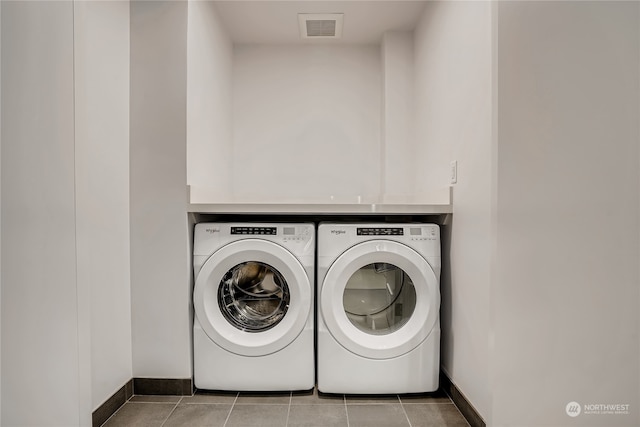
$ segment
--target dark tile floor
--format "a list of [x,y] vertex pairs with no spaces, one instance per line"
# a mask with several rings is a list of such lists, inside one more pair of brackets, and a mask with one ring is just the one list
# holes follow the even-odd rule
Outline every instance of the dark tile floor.
[[191,426],[247,427],[258,426],[293,427],[330,427],[334,426],[355,427],[410,427],[465,426],[469,425],[447,395],[442,392],[419,395],[361,396],[319,394],[315,391],[306,393],[259,394],[239,393],[212,393],[198,392],[192,396],[147,396],[135,395],[112,416],[103,426],[107,427],[128,426],[162,427]]

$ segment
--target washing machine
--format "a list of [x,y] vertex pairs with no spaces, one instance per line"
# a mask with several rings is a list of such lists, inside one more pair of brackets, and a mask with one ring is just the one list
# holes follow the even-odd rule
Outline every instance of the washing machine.
[[318,310],[317,331],[317,386],[324,393],[377,394],[416,393],[435,391],[439,386],[440,320],[440,289],[439,284],[441,261],[439,226],[431,224],[350,224],[320,223],[317,233],[318,244],[317,255]]
[[266,391],[307,390],[313,388],[315,383],[314,350],[314,280],[315,224],[217,223],[200,223],[195,225],[193,258],[195,283],[193,293],[194,318],[193,331],[194,384],[199,389],[239,391]]

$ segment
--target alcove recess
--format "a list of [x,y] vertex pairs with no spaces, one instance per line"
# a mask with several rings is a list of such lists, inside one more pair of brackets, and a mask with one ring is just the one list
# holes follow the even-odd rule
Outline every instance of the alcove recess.
[[[249,213],[451,213],[451,191],[445,183],[428,183],[420,169],[421,141],[415,137],[413,30],[424,8],[424,2],[241,2],[221,1],[217,2],[190,2],[188,15],[187,84],[187,180],[190,212]],[[329,12],[342,18],[344,24],[340,37],[309,37],[304,34],[303,15]]]

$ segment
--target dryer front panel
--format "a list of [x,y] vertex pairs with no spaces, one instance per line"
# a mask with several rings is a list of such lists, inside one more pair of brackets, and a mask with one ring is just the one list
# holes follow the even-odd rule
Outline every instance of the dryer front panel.
[[205,262],[197,277],[194,289],[194,309],[196,318],[209,338],[218,345],[231,352],[246,356],[260,356],[276,352],[290,344],[304,328],[312,308],[312,288],[305,269],[293,254],[278,244],[261,239],[245,239],[228,244],[217,251]]
[[320,305],[322,316],[332,336],[346,349],[361,356],[376,359],[386,359],[399,356],[412,350],[425,340],[436,324],[439,315],[440,297],[438,279],[428,262],[414,250],[398,242],[383,240],[372,240],[355,245],[338,257],[328,270],[321,288]]

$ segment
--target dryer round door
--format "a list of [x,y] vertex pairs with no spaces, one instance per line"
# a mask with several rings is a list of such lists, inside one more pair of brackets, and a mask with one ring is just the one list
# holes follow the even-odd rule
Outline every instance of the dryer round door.
[[438,321],[440,301],[439,282],[429,263],[413,249],[398,242],[382,240],[372,240],[355,245],[339,256],[329,269],[323,282],[320,299],[321,314],[332,336],[346,349],[361,356],[374,359],[386,359],[400,356],[414,349],[427,338]]
[[245,239],[228,244],[217,251],[205,262],[196,279],[193,296],[195,316],[210,339],[228,351],[245,356],[263,356],[280,350],[295,340],[304,328],[311,311],[311,285],[304,268],[294,255],[278,244],[260,239]]

